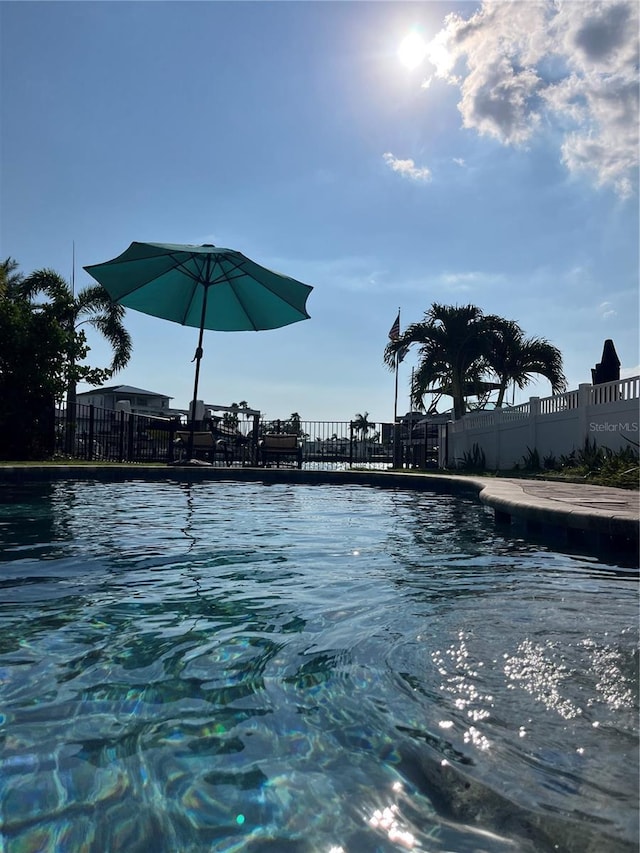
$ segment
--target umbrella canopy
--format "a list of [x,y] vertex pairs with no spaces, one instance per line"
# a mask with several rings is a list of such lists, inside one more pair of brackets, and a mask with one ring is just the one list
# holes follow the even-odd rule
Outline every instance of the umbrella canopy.
[[108,261],[83,268],[104,287],[115,302],[138,311],[200,330],[195,357],[196,365],[191,423],[194,419],[204,329],[223,331],[256,331],[279,328],[309,318],[305,304],[313,287],[261,266],[235,250],[205,244],[201,246],[134,242],[120,256]]
[[103,263],[84,267],[87,272],[104,286],[114,301],[133,309],[187,326],[222,331],[264,330],[278,328],[309,318],[305,304],[312,287],[261,266],[235,250],[206,245],[198,246],[133,242],[120,256]]

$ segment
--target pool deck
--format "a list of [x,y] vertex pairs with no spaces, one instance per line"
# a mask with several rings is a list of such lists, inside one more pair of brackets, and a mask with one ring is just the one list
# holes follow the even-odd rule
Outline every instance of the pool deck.
[[538,536],[561,535],[569,544],[596,547],[600,550],[621,549],[638,553],[640,534],[640,492],[587,484],[540,480],[441,474],[412,471],[358,470],[333,471],[278,468],[215,467],[206,464],[192,465],[96,465],[88,463],[69,465],[0,465],[0,482],[70,478],[84,479],[117,480],[134,478],[213,479],[278,482],[350,484],[372,485],[385,487],[473,493],[482,503],[494,509],[496,524],[523,526],[528,533]]
[[538,526],[549,525],[564,528],[569,531],[583,531],[614,538],[629,538],[637,547],[640,530],[640,492],[588,484],[503,478],[477,478],[480,500],[495,510],[496,520],[508,523],[515,519],[523,519],[532,530]]

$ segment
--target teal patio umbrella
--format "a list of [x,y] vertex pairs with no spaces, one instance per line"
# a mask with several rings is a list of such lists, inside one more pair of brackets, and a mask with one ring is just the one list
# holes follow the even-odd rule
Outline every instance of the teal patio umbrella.
[[172,244],[134,242],[117,258],[83,268],[106,289],[113,301],[146,314],[200,329],[194,360],[196,364],[191,416],[191,450],[204,330],[231,331],[258,331],[278,328],[309,318],[305,303],[313,287],[268,269],[251,260],[238,251],[206,244],[201,246]]

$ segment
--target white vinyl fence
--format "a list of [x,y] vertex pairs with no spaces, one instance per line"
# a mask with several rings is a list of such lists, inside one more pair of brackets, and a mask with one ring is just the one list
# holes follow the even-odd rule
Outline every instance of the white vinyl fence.
[[463,460],[465,453],[472,454],[475,445],[485,454],[487,470],[510,470],[532,451],[537,451],[542,462],[545,457],[553,456],[557,459],[583,447],[587,439],[615,451],[629,446],[638,451],[640,414],[640,376],[597,385],[581,384],[577,390],[544,398],[532,397],[528,402],[515,407],[470,413],[459,420],[448,424],[447,467],[455,467]]

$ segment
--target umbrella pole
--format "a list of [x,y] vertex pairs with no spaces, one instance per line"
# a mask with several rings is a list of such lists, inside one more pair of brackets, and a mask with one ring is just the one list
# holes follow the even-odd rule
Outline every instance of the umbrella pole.
[[208,285],[204,285],[204,292],[198,344],[194,358],[196,363],[194,385],[193,396],[191,404],[191,417],[187,453],[187,457],[190,461],[193,455],[196,404],[199,380],[200,364],[203,354],[203,348],[202,348],[206,308],[208,289]]

